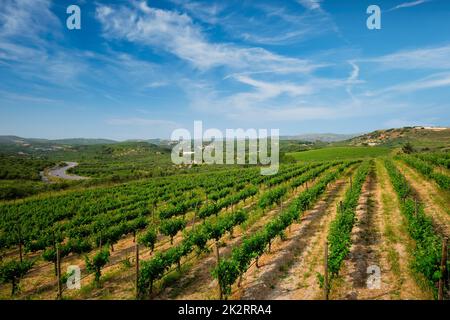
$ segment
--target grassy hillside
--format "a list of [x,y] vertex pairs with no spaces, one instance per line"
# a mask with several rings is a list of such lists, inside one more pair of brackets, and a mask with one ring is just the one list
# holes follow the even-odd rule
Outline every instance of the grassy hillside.
[[416,127],[406,127],[403,128],[383,130],[379,130],[357,137],[345,142],[347,144],[355,146],[374,145],[378,146],[397,147],[401,146],[408,142],[409,142],[416,148],[422,148],[436,149],[445,148],[450,146],[450,128],[438,128]]

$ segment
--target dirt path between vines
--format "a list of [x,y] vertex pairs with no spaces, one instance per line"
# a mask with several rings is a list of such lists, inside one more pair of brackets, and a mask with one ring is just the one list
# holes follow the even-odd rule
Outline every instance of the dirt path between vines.
[[425,213],[432,218],[434,226],[439,233],[450,237],[450,208],[449,203],[442,191],[432,182],[428,181],[417,172],[402,162],[396,162],[398,168],[404,175],[410,184],[419,201],[424,204]]
[[403,300],[428,299],[432,299],[433,295],[428,289],[424,289],[419,286],[417,282],[417,276],[415,276],[409,266],[413,258],[411,254],[415,242],[409,237],[405,220],[401,213],[398,199],[392,185],[386,169],[382,160],[376,160],[376,171],[377,183],[375,191],[375,200],[378,204],[378,231],[380,235],[380,241],[379,246],[380,254],[381,284],[382,288],[387,286],[388,295],[383,296],[382,299],[399,299]]
[[330,299],[388,300],[401,299],[432,299],[431,295],[420,288],[417,284],[409,266],[411,259],[410,253],[414,243],[408,236],[395,194],[386,171],[381,161],[376,161],[376,172],[371,172],[363,187],[356,212],[357,221],[352,231],[352,245],[349,255],[344,262],[339,275],[333,282],[333,286]]
[[[385,281],[392,278],[384,266],[381,265],[381,237],[380,232],[381,216],[379,210],[379,204],[378,200],[375,196],[377,182],[375,172],[371,170],[362,188],[355,214],[356,221],[352,230],[351,239],[352,244],[348,256],[344,261],[338,276],[332,283],[332,289],[330,293],[330,299],[347,300],[355,300],[388,299],[390,290],[392,290],[390,281]],[[368,287],[369,276],[374,277],[380,274],[383,269],[383,277],[376,277],[381,280],[374,283],[370,283],[373,287]],[[370,267],[370,272],[376,272],[372,275],[368,273]]]
[[[254,264],[244,275],[241,288],[235,288],[235,292],[233,298],[246,300],[261,299],[297,299],[299,298],[282,296],[298,288],[298,282],[294,279],[300,279],[300,274],[305,275],[305,266],[309,265],[304,263],[304,259],[311,251],[314,247],[323,243],[320,239],[320,235],[327,229],[325,225],[329,217],[329,212],[334,208],[338,200],[341,196],[346,182],[355,170],[349,170],[339,179],[328,186],[325,192],[318,200],[312,209],[303,213],[299,223],[293,223],[291,227],[286,232],[286,238],[284,241],[277,238],[272,245],[271,252],[262,255],[259,260],[259,268]],[[305,287],[309,290],[313,289],[315,285],[318,287],[316,276],[314,272],[309,279],[313,282]]]

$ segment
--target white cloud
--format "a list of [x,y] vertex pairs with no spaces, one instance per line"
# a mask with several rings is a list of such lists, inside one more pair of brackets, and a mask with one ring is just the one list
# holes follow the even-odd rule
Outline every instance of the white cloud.
[[130,117],[132,118],[111,118],[106,120],[106,123],[110,125],[121,126],[158,126],[167,128],[168,127],[178,127],[177,123],[172,121],[153,119],[134,117]]
[[260,70],[267,70],[280,73],[309,72],[317,68],[308,61],[281,56],[270,52],[262,48],[252,47],[239,47],[233,44],[223,43],[213,43],[208,40],[198,25],[186,14],[149,7],[146,2],[141,2],[133,7],[119,6],[108,6],[98,5],[96,14],[97,18],[102,24],[104,36],[110,39],[118,39],[149,46],[158,50],[168,51],[179,58],[188,62],[198,69],[203,70],[223,66],[233,69]]
[[407,8],[416,6],[432,1],[430,0],[416,0],[418,1],[405,2],[395,6],[387,11],[388,12],[404,8]]
[[321,4],[319,4],[323,1],[319,0],[297,0],[301,5],[310,10],[320,10],[321,8]]
[[[60,23],[59,19],[51,10],[52,4],[51,0],[4,0],[0,12],[0,72],[7,74],[8,86],[4,83],[0,83],[0,89],[21,100],[38,102],[52,101],[45,96],[51,97],[67,90],[74,92],[82,92],[87,96],[99,95],[107,99],[117,102],[119,100],[106,92],[105,87],[113,88],[130,89],[137,92],[149,84],[163,83],[157,77],[156,72],[157,68],[154,64],[137,59],[130,55],[116,52],[111,50],[106,54],[79,50],[75,48],[68,48],[61,44],[64,40],[62,31],[65,27]],[[123,91],[115,90],[116,95],[122,95]],[[29,96],[38,97],[32,101]],[[21,99],[18,90],[24,95]]]
[[28,102],[43,103],[47,104],[48,103],[63,103],[63,101],[55,99],[52,99],[44,97],[30,95],[22,94],[17,94],[2,90],[0,90],[0,93],[1,99],[4,99],[12,101],[23,101]]
[[376,63],[380,65],[381,68],[392,69],[446,69],[450,68],[450,44],[438,47],[422,48],[409,50],[405,50],[390,54],[378,57],[365,59],[361,59],[358,61],[365,62]]
[[219,15],[225,8],[227,2],[219,3],[215,2],[209,3],[193,1],[177,0],[169,0],[185,10],[193,17],[207,23],[211,24],[215,24],[220,23],[220,19]]
[[256,88],[258,92],[256,94],[260,96],[275,97],[279,95],[284,93],[288,94],[292,96],[297,96],[301,95],[310,94],[313,92],[313,87],[306,85],[298,85],[286,82],[278,82],[278,83],[259,81],[247,76],[242,75],[238,75],[233,77],[238,81]]
[[168,85],[168,83],[164,81],[154,81],[152,82],[151,82],[145,85],[144,88],[156,88],[163,87]]
[[58,31],[61,25],[57,17],[50,11],[51,1],[47,0],[4,0],[2,3],[2,9],[0,12],[0,38],[9,38],[17,41],[21,39],[27,39],[28,41],[41,42],[39,36],[44,33],[51,33],[56,36],[60,33]]
[[398,94],[415,92],[423,90],[445,87],[450,86],[450,73],[438,73],[420,79],[408,82],[398,84],[376,91],[369,91],[365,93],[365,96],[371,97],[376,96],[380,96],[390,94]]
[[353,91],[353,85],[356,84],[361,83],[363,82],[359,80],[360,68],[356,63],[352,61],[348,61],[352,68],[352,70],[349,75],[347,79],[347,85],[346,90],[348,94],[352,99],[353,101],[357,102],[358,100],[354,95],[352,89]]
[[28,81],[38,79],[58,86],[70,84],[84,68],[82,64],[63,48],[47,39],[58,39],[62,37],[61,31],[63,27],[58,19],[51,10],[51,0],[7,0],[2,3],[2,9],[0,13],[0,64],[19,77]]
[[[270,45],[286,45],[301,42],[327,33],[331,31],[335,31],[336,27],[330,16],[322,10],[306,10],[287,8],[285,2],[277,2],[276,4],[256,3],[251,2],[251,8],[234,14],[221,17],[220,26],[228,32],[232,37],[244,40],[247,43],[252,43]],[[246,15],[245,12],[250,10],[258,15],[258,19],[254,19],[253,16]]]
[[349,61],[349,63],[352,67],[353,68],[347,80],[349,82],[353,82],[357,80],[359,76],[360,70],[359,66],[355,63],[351,61]]
[[[343,89],[351,83],[358,83],[357,79],[351,80],[345,79],[332,79],[312,77],[300,83],[280,80],[261,80],[245,75],[234,75],[229,77],[242,84],[249,86],[249,90],[231,93],[218,91],[212,86],[199,86],[187,85],[186,90],[190,99],[192,108],[206,116],[220,117],[225,121],[227,119],[234,122],[250,122],[293,121],[327,119],[354,116],[362,106],[354,101],[345,101],[345,96],[340,100],[332,99],[327,102],[327,97],[333,97],[336,90]],[[328,94],[322,95],[322,91]]]

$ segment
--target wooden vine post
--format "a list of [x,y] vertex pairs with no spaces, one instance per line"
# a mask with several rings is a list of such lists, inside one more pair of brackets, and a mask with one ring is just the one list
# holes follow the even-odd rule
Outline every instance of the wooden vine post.
[[17,231],[18,231],[19,245],[19,253],[20,263],[24,262],[23,261],[23,255],[22,244],[22,240],[21,227],[19,224]]
[[136,263],[135,270],[136,270],[135,281],[136,299],[139,299],[139,263],[140,265],[139,258],[139,245],[136,241],[135,248],[135,259]]
[[56,245],[56,255],[57,273],[57,278],[58,292],[57,299],[61,300],[62,298],[62,291],[61,272],[61,263],[60,250],[59,245]]
[[442,247],[442,256],[440,269],[441,271],[441,276],[439,280],[438,299],[439,300],[443,300],[444,298],[444,292],[445,282],[446,276],[445,278],[446,273],[447,257],[447,246],[448,238],[444,238],[443,240]]
[[[223,294],[221,284],[221,280],[220,273],[218,274],[218,278],[219,296],[219,300],[223,300]],[[217,262],[217,266],[219,266],[220,262],[219,244],[219,242],[220,241],[216,240],[216,252]]]
[[324,263],[324,299],[327,300],[328,300],[329,289],[328,268],[328,241],[326,241],[325,244]]
[[193,218],[192,223],[192,230],[195,231],[195,225],[196,219],[198,212],[198,205],[196,204]]

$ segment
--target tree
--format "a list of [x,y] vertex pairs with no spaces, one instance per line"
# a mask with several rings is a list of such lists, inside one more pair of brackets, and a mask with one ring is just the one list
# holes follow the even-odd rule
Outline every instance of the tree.
[[17,291],[19,282],[32,267],[35,261],[29,260],[23,260],[22,262],[14,260],[12,260],[0,266],[0,283],[6,283],[10,282],[12,284],[12,288],[11,295],[14,295]]
[[101,275],[101,270],[109,261],[110,252],[106,247],[105,249],[101,249],[92,259],[92,260],[87,256],[85,257],[86,267],[88,272],[93,273],[95,274],[94,282],[97,286],[99,284]]
[[403,153],[410,154],[414,152],[414,149],[411,143],[409,142],[408,142],[404,144],[402,148]]

